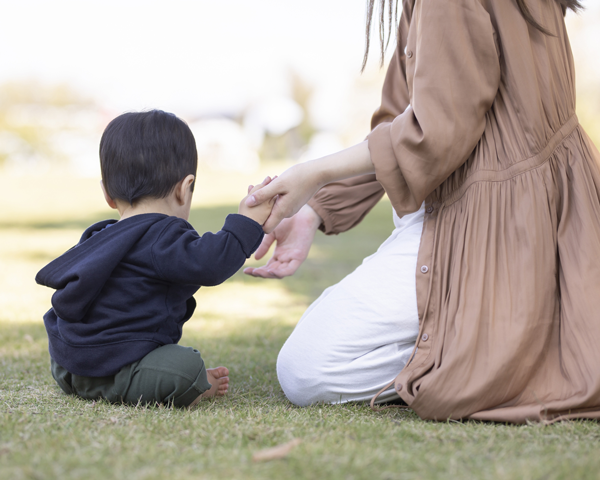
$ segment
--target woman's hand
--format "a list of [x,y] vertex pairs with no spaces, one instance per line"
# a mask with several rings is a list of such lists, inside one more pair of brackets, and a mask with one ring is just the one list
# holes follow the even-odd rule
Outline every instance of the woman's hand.
[[272,212],[263,226],[264,231],[268,234],[272,232],[283,219],[291,217],[299,211],[319,189],[328,183],[360,175],[375,172],[366,140],[359,144],[336,153],[319,159],[295,165],[287,170],[280,176],[267,185],[247,197],[246,205],[250,207],[261,204],[277,196]]
[[291,167],[278,177],[272,180],[272,182],[249,195],[246,200],[246,205],[251,206],[259,205],[277,196],[271,214],[263,226],[265,233],[270,234],[284,218],[289,218],[298,212],[323,185],[320,181],[318,170],[313,162],[302,163]]
[[[271,278],[281,278],[293,274],[307,257],[316,232],[322,220],[316,212],[306,204],[319,189],[328,183],[360,175],[375,172],[366,140],[359,144],[332,155],[293,166],[262,188],[253,191],[246,199],[246,206],[253,207],[276,197],[275,204],[269,217],[262,228],[267,234],[255,254],[256,259],[262,258],[273,243],[277,242],[274,254],[265,266],[257,268],[245,268],[244,273],[258,277]],[[249,191],[254,187],[250,186]]]
[[316,232],[321,222],[321,218],[310,206],[306,205],[300,211],[290,218],[284,220],[276,227],[274,231],[265,236],[262,243],[255,253],[255,257],[258,261],[267,253],[271,245],[276,241],[276,247],[273,255],[266,265],[256,268],[248,267],[243,272],[256,277],[271,278],[280,278],[293,275],[307,257]]

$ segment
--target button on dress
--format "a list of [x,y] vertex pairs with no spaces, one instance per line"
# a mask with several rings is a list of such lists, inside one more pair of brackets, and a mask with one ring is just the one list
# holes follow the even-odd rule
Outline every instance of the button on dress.
[[412,357],[395,380],[395,390],[421,418],[439,420],[467,418],[517,423],[600,416],[600,155],[575,116],[575,71],[561,7],[553,0],[527,0],[533,18],[556,35],[546,35],[527,24],[515,3],[501,0],[405,0],[398,35],[398,46],[387,73],[380,107],[373,117],[368,143],[376,173],[328,185],[309,202],[321,217],[325,234],[341,233],[357,224],[386,192],[398,216],[416,211],[425,201],[426,213],[415,275],[420,332]]

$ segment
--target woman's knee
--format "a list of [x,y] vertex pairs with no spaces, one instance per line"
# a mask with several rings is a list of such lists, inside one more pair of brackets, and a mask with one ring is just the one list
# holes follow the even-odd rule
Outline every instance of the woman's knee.
[[278,357],[276,367],[278,380],[283,391],[288,400],[294,404],[300,406],[305,406],[309,404],[306,403],[305,392],[307,388],[304,382],[301,373],[299,362],[287,354],[284,346]]
[[324,381],[324,373],[322,367],[323,363],[318,354],[307,356],[305,347],[301,353],[293,343],[288,340],[281,349],[277,361],[277,375],[282,389],[287,398],[294,404],[300,406],[305,406],[325,400],[321,397]]

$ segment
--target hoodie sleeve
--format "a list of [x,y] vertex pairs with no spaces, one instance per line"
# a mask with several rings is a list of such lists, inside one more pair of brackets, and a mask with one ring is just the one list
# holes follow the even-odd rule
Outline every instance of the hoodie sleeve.
[[238,214],[232,214],[227,217],[223,228],[217,233],[207,232],[201,236],[185,221],[174,221],[165,228],[151,248],[152,261],[159,275],[169,282],[202,286],[212,286],[220,284],[237,272],[260,244],[264,234],[261,225],[249,218]]

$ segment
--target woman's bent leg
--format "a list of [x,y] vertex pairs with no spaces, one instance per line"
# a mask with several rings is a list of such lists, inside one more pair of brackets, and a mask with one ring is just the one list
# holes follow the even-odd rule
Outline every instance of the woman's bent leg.
[[[396,229],[375,254],[365,259],[359,267],[339,283],[327,289],[307,310],[281,350],[277,362],[277,374],[284,393],[292,403],[303,406],[318,402],[335,403],[368,400],[398,375],[411,355],[418,332],[418,319],[415,278],[417,256],[422,230],[423,214],[423,209],[396,221]],[[398,398],[393,389],[380,396],[382,401]]]

